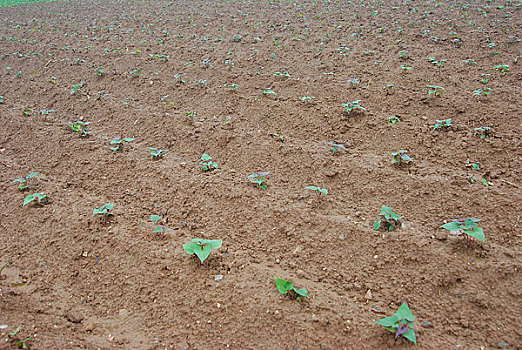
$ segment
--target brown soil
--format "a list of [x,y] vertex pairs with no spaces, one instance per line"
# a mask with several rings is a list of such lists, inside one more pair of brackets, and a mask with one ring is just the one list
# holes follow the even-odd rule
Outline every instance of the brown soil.
[[[28,337],[30,349],[382,349],[415,348],[406,339],[399,339],[374,321],[393,314],[404,300],[414,312],[418,349],[522,349],[521,208],[522,201],[520,171],[522,163],[520,101],[522,75],[517,61],[520,53],[520,4],[499,1],[375,2],[291,2],[109,1],[41,3],[0,9],[0,96],[0,170],[1,210],[0,263],[8,263],[0,281],[1,348],[16,349],[14,342]],[[469,246],[465,239],[439,228],[444,222],[463,217],[479,217],[487,239]],[[181,247],[195,237],[223,240],[223,246],[210,254],[207,269]],[[404,218],[399,230],[388,232],[371,229],[382,205],[390,206]],[[274,276],[292,280],[297,288],[307,288],[310,298],[298,301],[277,292]],[[91,122],[92,135],[83,139],[70,130],[66,122],[78,119]],[[410,167],[392,167],[390,153],[405,148],[414,161]],[[47,205],[21,207],[25,195],[44,191],[50,199]],[[109,140],[122,135],[137,138],[121,152],[110,151]],[[246,177],[260,171],[269,171],[267,190],[257,189]],[[163,216],[162,224],[172,229],[161,239],[153,234],[152,214]],[[114,215],[106,222],[93,215],[93,209],[114,202]],[[219,164],[219,169],[203,173],[197,165],[205,152]],[[23,193],[11,181],[34,171],[40,171]],[[365,112],[347,114],[341,104],[360,99]],[[451,131],[432,130],[437,119],[453,119]],[[152,161],[147,146],[170,150],[162,159]],[[493,125],[490,137],[475,136],[474,128]],[[441,96],[428,95],[427,84],[445,87]],[[312,185],[328,188],[327,197],[303,188]],[[473,91],[490,86],[490,96],[474,96]],[[427,58],[447,59],[440,69]],[[333,154],[330,141],[346,145]],[[387,116],[400,116],[401,123],[391,124]],[[510,65],[504,74],[493,66],[503,64]],[[275,72],[289,72],[291,77],[274,77]],[[348,86],[349,78],[358,78],[359,84]],[[483,73],[489,74],[487,86],[481,82]],[[6,343],[9,332],[22,328]],[[240,85],[237,89],[224,87],[228,82]],[[71,95],[72,85],[85,84]],[[311,102],[301,101],[302,96],[315,96]],[[407,49],[410,60],[398,56]],[[270,87],[277,95],[261,93]],[[282,132],[284,143],[273,135]]]

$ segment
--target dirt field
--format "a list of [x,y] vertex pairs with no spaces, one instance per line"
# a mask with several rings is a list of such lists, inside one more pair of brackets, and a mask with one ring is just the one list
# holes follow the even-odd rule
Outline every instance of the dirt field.
[[[522,74],[520,67],[522,9],[520,1],[206,1],[95,1],[61,1],[0,8],[0,268],[6,264],[0,279],[0,349],[16,349],[22,340],[33,349],[522,349],[522,263],[521,180],[522,155],[520,102]],[[413,311],[417,346],[374,322],[395,313],[404,300]],[[440,226],[466,217],[480,218],[486,241],[454,235]],[[181,247],[193,238],[222,239],[222,248],[212,251],[204,266]],[[403,217],[393,231],[372,228],[384,204]],[[273,277],[287,279],[308,290],[309,298],[294,299],[278,292]],[[407,149],[413,163],[392,165],[392,152]],[[44,192],[48,197],[46,205],[23,204],[27,195]],[[87,138],[72,130],[68,121],[91,122]],[[259,188],[246,176],[266,171],[266,189]],[[134,138],[119,151],[112,151],[110,141],[119,136]],[[201,171],[201,155],[209,154],[219,169]],[[37,171],[23,192],[13,180]],[[113,202],[112,216],[94,215],[92,210]],[[169,151],[154,160],[147,146]],[[171,229],[162,235],[152,232],[159,224]],[[150,222],[150,215],[163,216],[159,223]],[[327,196],[306,186],[328,189]],[[342,105],[359,100],[352,111]]]

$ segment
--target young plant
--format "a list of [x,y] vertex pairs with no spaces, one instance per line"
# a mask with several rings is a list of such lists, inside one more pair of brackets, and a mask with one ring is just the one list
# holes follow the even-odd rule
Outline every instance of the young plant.
[[[158,238],[161,239],[164,237],[165,232],[172,231],[172,229],[163,225],[159,225],[154,229],[153,233],[157,234]],[[157,223],[161,221],[162,217],[163,216],[155,215],[151,215],[149,221]]]
[[281,294],[287,294],[293,299],[300,300],[300,297],[304,297],[308,298],[308,291],[305,289],[299,289],[295,287],[294,286],[291,282],[277,277],[275,277],[275,283],[278,290]]
[[328,190],[325,188],[323,188],[315,186],[308,186],[304,188],[306,189],[316,191],[325,195],[325,197],[328,193]]
[[270,95],[277,95],[277,93],[269,88],[264,88],[266,89],[262,89],[262,92],[265,96]]
[[401,65],[400,68],[404,71],[408,71],[412,69],[412,67],[408,64],[404,64],[406,65]]
[[444,130],[448,130],[452,127],[451,120],[452,119],[447,119],[445,120],[436,120],[436,124],[434,126],[433,130],[439,129]]
[[43,192],[39,192],[41,193],[35,193],[31,195],[26,196],[24,200],[23,206],[25,206],[28,204],[33,202],[38,205],[42,205],[47,203],[48,201],[48,196]]
[[312,99],[315,99],[315,96],[303,96],[301,99],[301,101],[310,103],[314,100]]
[[123,151],[124,142],[130,142],[135,140],[135,138],[126,137],[122,136],[118,136],[118,137],[113,138],[110,143],[112,145],[116,145],[110,148],[113,151]]
[[486,126],[482,126],[480,127],[474,128],[474,135],[476,136],[480,136],[481,139],[486,138],[491,136],[491,127]]
[[404,217],[397,214],[393,212],[393,208],[383,205],[381,209],[381,212],[376,221],[373,225],[373,230],[380,230],[381,226],[385,229],[389,231],[393,231],[397,227],[399,226],[400,222],[399,220]]
[[376,324],[381,325],[385,327],[390,331],[395,333],[395,338],[403,337],[407,339],[416,344],[416,337],[415,332],[413,328],[415,317],[405,302],[403,302],[393,317],[386,317],[381,319],[376,322]]
[[386,118],[393,124],[400,123],[401,123],[400,117],[398,116],[390,116]]
[[114,206],[114,204],[112,203],[107,203],[98,208],[93,210],[93,214],[96,215],[102,215],[105,217],[107,217],[113,215],[113,213],[109,210],[112,210]]
[[213,249],[219,249],[222,245],[222,240],[212,240],[195,238],[190,242],[183,244],[183,248],[189,255],[195,254],[200,260],[203,264],[210,254]]
[[81,83],[76,85],[72,85],[72,89],[70,90],[70,94],[72,95],[78,92],[79,90],[84,84],[82,81]]
[[460,235],[464,234],[468,244],[473,248],[473,245],[470,237],[475,238],[485,243],[485,236],[482,228],[479,227],[477,223],[481,221],[480,219],[472,218],[464,218],[460,219],[456,219],[451,222],[445,224],[440,227],[444,228],[450,231],[450,233],[456,235]]
[[361,101],[362,100],[357,100],[355,101],[354,101],[342,104],[342,106],[346,108],[346,112],[349,113],[350,113],[356,109],[361,110],[367,110],[359,104]]
[[277,138],[278,141],[283,142],[285,141],[285,137],[282,132],[278,132],[271,135],[276,138]]
[[413,162],[413,159],[407,155],[408,151],[406,150],[399,150],[399,151],[389,153],[393,156],[392,163],[392,164],[401,165],[405,164],[407,165]]
[[334,141],[330,141],[329,143],[328,141],[328,145],[332,147],[331,149],[333,154],[337,154],[338,150],[341,149],[344,151],[346,151],[346,147],[342,144],[338,144],[333,142]]
[[77,132],[80,136],[81,137],[87,137],[92,129],[89,128],[90,122],[85,122],[77,120],[78,121],[69,121],[68,124],[71,129],[75,132]]
[[230,88],[230,89],[234,90],[240,87],[238,86],[240,85],[233,83],[228,83],[224,84],[224,87]]
[[28,344],[27,346],[27,341],[28,341],[33,338],[31,337],[27,337],[27,338],[16,342],[15,345],[20,349],[29,349]]
[[205,153],[201,157],[202,162],[199,163],[200,168],[204,171],[206,172],[211,170],[214,169],[218,169],[218,165],[216,162],[212,161],[212,157]]
[[348,79],[347,87],[348,86],[350,88],[355,89],[360,83],[360,81],[356,78],[352,78]]
[[473,91],[473,95],[478,96],[482,96],[480,95],[487,96],[491,94],[491,88],[487,87],[483,87],[485,88],[480,88],[476,90]]
[[157,148],[151,147],[146,147],[150,150],[151,150],[150,154],[152,159],[156,160],[160,158],[169,151]]
[[428,86],[428,94],[430,95],[434,94],[435,96],[439,96],[441,95],[443,90],[445,90],[444,88],[440,86],[430,85],[426,85],[427,88]]
[[23,191],[27,189],[28,187],[28,180],[38,175],[40,173],[38,172],[34,172],[27,175],[28,176],[23,176],[17,179],[12,181],[11,183],[20,183],[19,188],[20,191]]
[[503,73],[504,73],[509,70],[509,65],[497,65],[492,68],[495,69],[499,70]]
[[264,176],[266,176],[270,174],[269,172],[262,172],[258,173],[255,173],[248,176],[247,177],[251,182],[256,184],[257,187],[265,191],[268,186],[267,184],[263,184],[266,180]]

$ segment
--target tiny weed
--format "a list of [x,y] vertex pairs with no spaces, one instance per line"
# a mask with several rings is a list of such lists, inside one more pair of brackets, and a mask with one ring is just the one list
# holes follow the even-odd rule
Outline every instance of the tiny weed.
[[282,132],[278,132],[271,135],[276,138],[277,138],[278,141],[283,142],[285,141],[285,137]]
[[29,337],[27,338],[19,341],[14,344],[20,349],[28,349],[27,341],[28,341],[33,337]]
[[382,226],[385,230],[392,231],[399,226],[400,222],[399,220],[404,217],[397,214],[393,212],[393,208],[383,205],[381,209],[381,214],[377,217],[377,221],[373,224],[373,230],[379,230]]
[[337,154],[339,150],[339,149],[343,149],[341,150],[346,151],[346,147],[342,144],[334,143],[333,141],[329,141],[331,142],[328,142],[328,145],[332,147],[331,149],[333,154]]
[[491,94],[491,88],[487,87],[483,87],[473,91],[473,95],[478,96],[482,96],[480,95],[486,96]]
[[302,98],[301,96],[301,101],[311,103],[315,98],[315,96],[303,96]]
[[212,157],[205,153],[201,157],[202,162],[199,163],[200,168],[205,172],[210,171],[213,169],[218,169],[218,163],[212,161]]
[[110,211],[113,209],[114,205],[113,203],[107,203],[98,208],[94,209],[93,212],[94,215],[102,215],[106,217],[113,215],[114,214]]
[[277,93],[269,88],[264,88],[266,89],[262,89],[262,92],[265,96],[270,95],[277,95]]
[[292,298],[300,301],[300,297],[304,297],[308,298],[308,291],[305,289],[299,289],[295,287],[294,286],[291,282],[277,277],[275,277],[275,283],[278,290],[281,294],[287,294]]
[[503,73],[504,73],[509,70],[509,65],[497,65],[492,68],[498,70],[499,70]]
[[41,193],[35,193],[31,195],[26,196],[23,203],[23,206],[25,206],[30,203],[34,202],[34,204],[41,205],[48,203],[48,196],[43,192],[39,192]]
[[263,190],[267,190],[265,189],[269,186],[268,185],[263,183],[266,181],[265,176],[269,175],[271,173],[267,172],[261,172],[259,173],[255,173],[248,176],[247,177],[251,182],[256,184],[257,187]]
[[113,138],[110,143],[112,145],[116,145],[110,148],[113,151],[123,151],[124,142],[130,142],[135,140],[135,138],[126,137],[122,136],[118,136],[118,137]]
[[400,117],[398,116],[390,116],[386,118],[388,119],[390,123],[394,124],[399,123],[401,123]]
[[71,95],[76,94],[79,90],[84,84],[84,82],[80,82],[82,83],[76,85],[72,85],[72,87],[70,91],[70,93]]
[[475,128],[474,129],[474,135],[476,136],[480,136],[481,139],[487,138],[491,136],[491,128],[492,124],[489,126],[483,126]]
[[151,152],[150,151],[151,157],[152,159],[156,160],[160,158],[169,151],[157,148],[151,147],[147,147]]
[[91,130],[89,126],[92,123],[88,122],[85,122],[77,120],[78,121],[69,121],[68,124],[69,126],[73,131],[78,133],[80,137],[87,137],[90,133]]
[[38,172],[34,172],[27,175],[28,176],[23,176],[17,179],[12,181],[11,183],[20,183],[19,188],[20,191],[23,191],[27,189],[28,187],[28,180],[38,175],[40,173]]
[[213,249],[219,249],[222,245],[222,240],[212,240],[195,238],[190,242],[183,244],[183,248],[189,255],[195,254],[200,260],[203,264],[210,254]]
[[406,150],[398,150],[400,151],[390,153],[393,157],[391,163],[392,161],[392,164],[400,165],[407,164],[405,165],[412,163],[414,160],[406,154],[409,152]]
[[415,332],[413,328],[415,317],[405,302],[403,302],[393,317],[386,317],[381,319],[376,322],[376,324],[381,325],[385,327],[390,331],[395,333],[395,338],[403,337],[407,339],[416,344],[416,337]]
[[436,120],[436,124],[434,126],[433,130],[439,129],[444,130],[448,130],[452,127],[451,120],[452,119],[447,119],[445,120]]
[[346,112],[349,113],[350,113],[355,110],[366,110],[365,108],[360,105],[361,100],[357,100],[355,101],[354,101],[342,104],[342,106],[346,108]]
[[315,186],[306,186],[305,189],[312,190],[312,191],[316,191],[325,195],[326,196],[328,194],[328,190],[325,188],[323,188]]
[[440,96],[445,89],[444,88],[440,86],[430,85],[426,85],[427,88],[428,86],[428,95],[432,95],[433,94],[436,96]]
[[227,83],[223,85],[225,86],[223,87],[231,88],[229,89],[235,90],[240,87],[240,85],[233,83]]

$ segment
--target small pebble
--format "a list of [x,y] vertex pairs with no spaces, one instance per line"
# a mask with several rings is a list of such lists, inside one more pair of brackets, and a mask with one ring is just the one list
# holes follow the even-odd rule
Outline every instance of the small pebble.
[[499,348],[501,348],[505,349],[509,348],[509,344],[504,342],[500,342],[497,344]]
[[433,327],[433,326],[432,322],[427,321],[423,321],[425,322],[422,322],[422,326],[426,328],[428,328]]

